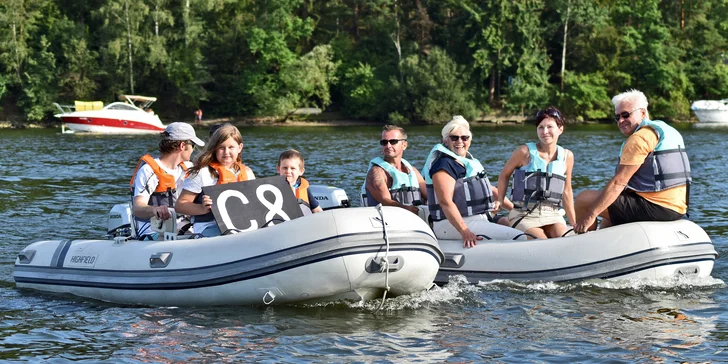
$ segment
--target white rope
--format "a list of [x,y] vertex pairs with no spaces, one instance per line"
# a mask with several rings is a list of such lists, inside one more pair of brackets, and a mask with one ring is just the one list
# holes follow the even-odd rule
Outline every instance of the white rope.
[[378,312],[382,308],[384,304],[386,299],[387,293],[390,289],[389,282],[389,263],[388,259],[389,251],[390,246],[387,233],[386,224],[383,214],[382,207],[382,203],[377,204],[376,208],[380,216],[381,221],[383,229],[383,236],[386,246],[385,256],[384,257],[380,268],[380,272],[385,272],[385,289],[380,306],[374,313]]

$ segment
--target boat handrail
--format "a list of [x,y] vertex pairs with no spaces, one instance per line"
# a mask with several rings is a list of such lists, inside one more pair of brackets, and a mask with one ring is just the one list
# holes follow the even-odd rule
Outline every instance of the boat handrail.
[[61,114],[67,114],[72,112],[75,111],[75,105],[63,105],[54,102],[53,105],[59,110]]

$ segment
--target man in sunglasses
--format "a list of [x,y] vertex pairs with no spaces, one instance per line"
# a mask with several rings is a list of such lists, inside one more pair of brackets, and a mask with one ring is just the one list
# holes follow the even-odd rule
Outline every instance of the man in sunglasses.
[[680,219],[687,213],[691,178],[690,167],[683,139],[679,132],[662,121],[649,119],[647,99],[641,91],[631,90],[615,96],[612,100],[616,113],[614,117],[620,130],[627,138],[620,150],[619,162],[615,174],[601,191],[591,190],[584,190],[577,196],[575,206],[577,222],[574,228],[575,232],[580,233],[595,229],[597,215],[602,217],[601,228],[638,221],[672,221]]
[[187,169],[191,166],[190,159],[195,145],[201,147],[206,144],[196,136],[194,128],[188,124],[180,122],[175,122],[168,125],[164,132],[160,134],[159,150],[160,156],[155,158],[148,154],[141,157],[133,174],[130,183],[132,198],[132,210],[137,238],[141,240],[148,239],[155,240],[156,236],[151,228],[150,219],[155,216],[162,221],[172,218],[168,208],[174,206],[177,198],[182,189],[176,187],[182,185],[185,178]]
[[380,143],[383,156],[372,159],[369,164],[369,169],[364,183],[361,190],[361,198],[362,206],[374,206],[380,203],[386,206],[397,206],[406,209],[416,214],[420,214],[418,206],[426,203],[427,198],[424,179],[416,168],[403,158],[403,153],[407,146],[407,134],[403,128],[393,125],[385,125],[382,131]]

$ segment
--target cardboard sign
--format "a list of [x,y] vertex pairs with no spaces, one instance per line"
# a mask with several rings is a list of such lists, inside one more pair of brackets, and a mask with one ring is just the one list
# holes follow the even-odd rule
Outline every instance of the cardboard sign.
[[302,216],[302,212],[290,186],[283,175],[246,181],[203,187],[203,193],[213,200],[212,211],[221,232],[225,232],[230,229],[236,229],[242,231],[256,230],[265,226],[270,226],[297,218]]

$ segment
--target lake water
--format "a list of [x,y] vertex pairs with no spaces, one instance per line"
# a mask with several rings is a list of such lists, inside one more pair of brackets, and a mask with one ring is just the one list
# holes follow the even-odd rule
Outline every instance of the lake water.
[[[105,231],[107,213],[113,204],[127,202],[129,177],[140,155],[156,152],[157,137],[59,135],[57,130],[0,130],[0,215],[4,221],[0,237],[0,361],[177,362],[675,362],[713,362],[728,361],[728,261],[728,206],[720,195],[728,189],[724,155],[728,130],[707,130],[682,127],[696,181],[692,188],[690,217],[707,231],[720,254],[710,278],[678,281],[592,281],[574,284],[501,282],[471,285],[456,277],[447,286],[417,295],[388,299],[380,312],[374,313],[380,302],[338,302],[308,306],[196,308],[122,306],[73,297],[17,290],[11,275],[16,255],[26,244],[38,239],[101,238]],[[312,183],[341,186],[358,206],[357,194],[365,176],[368,160],[379,154],[379,127],[254,127],[241,129],[244,137],[244,160],[258,176],[274,176],[278,153],[294,147],[306,155],[306,175]],[[575,152],[574,191],[602,187],[612,175],[622,136],[613,124],[590,126],[569,126],[559,142]],[[483,162],[493,181],[515,146],[536,138],[535,126],[475,127],[471,152]],[[411,127],[405,157],[420,169],[430,148],[439,138],[440,128]],[[207,136],[207,130],[198,130],[198,135]]]

